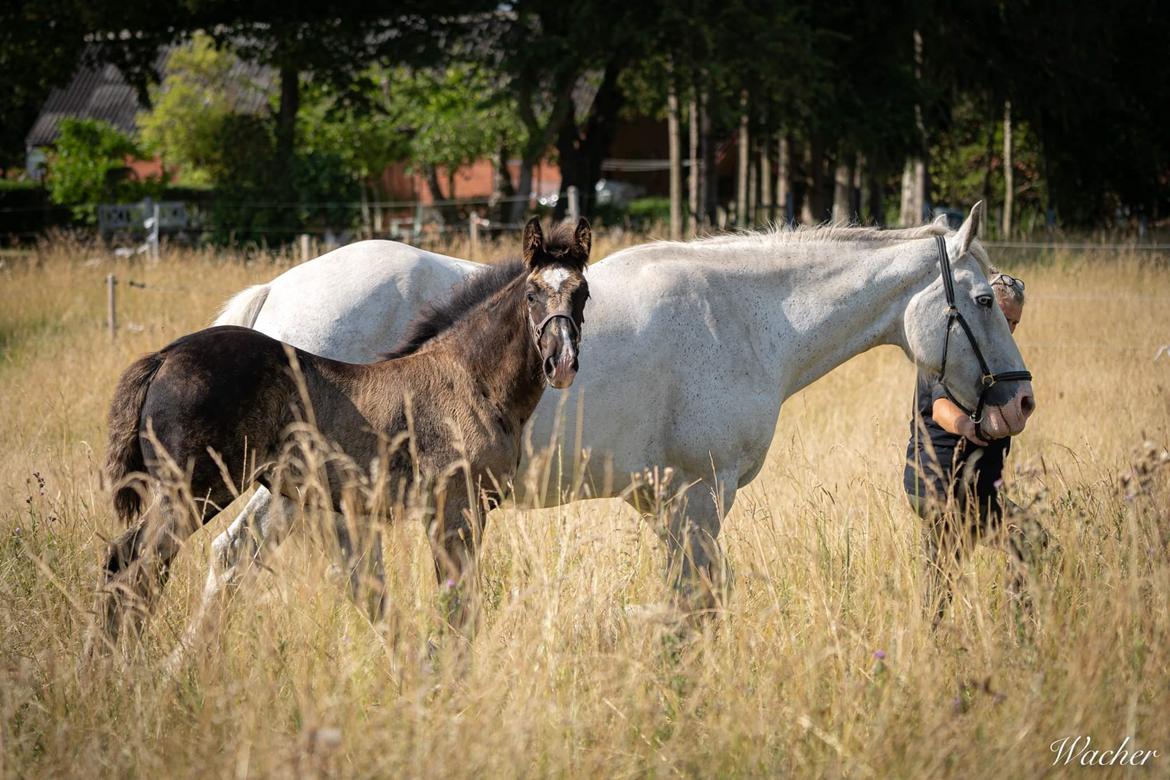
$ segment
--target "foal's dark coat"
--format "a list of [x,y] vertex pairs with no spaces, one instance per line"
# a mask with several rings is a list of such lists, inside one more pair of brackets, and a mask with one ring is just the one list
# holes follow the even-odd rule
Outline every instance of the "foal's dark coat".
[[[142,512],[142,471],[152,483],[167,478],[168,461],[188,473],[194,513],[166,496],[110,547],[106,578],[148,605],[183,540],[235,498],[229,479],[240,491],[256,481],[292,497],[309,479],[306,439],[289,434],[307,420],[344,455],[327,460],[325,479],[333,506],[339,511],[354,468],[368,476],[376,458],[388,472],[389,489],[421,487],[437,494],[433,537],[441,575],[458,575],[474,535],[469,527],[477,495],[469,495],[468,484],[485,488],[511,480],[521,455],[520,431],[543,394],[548,357],[571,353],[575,371],[576,349],[551,331],[534,333],[534,324],[555,310],[570,313],[579,331],[588,290],[582,275],[589,252],[588,226],[582,221],[575,232],[555,229],[546,245],[536,222],[526,229],[524,261],[489,270],[469,279],[446,304],[429,305],[388,359],[372,364],[348,364],[312,355],[250,329],[232,326],[210,328],[182,338],[132,364],[122,376],[111,408],[107,469],[115,489],[114,506],[127,522]],[[555,291],[542,286],[540,272],[552,266],[570,271],[570,280]],[[110,631],[117,632],[121,606],[116,598],[105,607]],[[407,429],[413,432],[413,448],[404,444]]]

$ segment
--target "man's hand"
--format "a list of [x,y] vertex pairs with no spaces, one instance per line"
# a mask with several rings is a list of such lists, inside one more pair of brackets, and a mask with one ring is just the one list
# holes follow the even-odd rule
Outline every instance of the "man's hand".
[[969,416],[962,414],[956,421],[957,433],[975,444],[979,446],[987,446],[988,442],[981,438],[979,428]]
[[933,417],[938,425],[950,433],[962,436],[978,446],[987,446],[988,442],[981,437],[978,427],[964,411],[947,398],[940,398],[935,401],[932,408]]

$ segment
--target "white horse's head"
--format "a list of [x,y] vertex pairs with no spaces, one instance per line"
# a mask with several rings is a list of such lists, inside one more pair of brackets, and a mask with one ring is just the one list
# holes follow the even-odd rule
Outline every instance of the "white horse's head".
[[925,262],[932,263],[937,277],[912,299],[904,314],[907,344],[919,368],[941,377],[945,388],[955,402],[979,419],[985,437],[1000,438],[1021,432],[1035,407],[1033,392],[1021,355],[987,278],[988,256],[976,238],[985,206],[979,201],[958,231],[945,236],[944,242],[953,288],[953,309],[948,301],[946,264],[934,247]]

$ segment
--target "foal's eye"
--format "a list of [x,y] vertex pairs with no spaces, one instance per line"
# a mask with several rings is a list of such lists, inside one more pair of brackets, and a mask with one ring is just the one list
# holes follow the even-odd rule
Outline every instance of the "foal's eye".
[[527,301],[530,304],[535,303],[536,297],[533,292],[529,291],[526,295]]
[[986,308],[990,308],[993,304],[993,300],[992,295],[985,294],[977,296],[976,301],[979,306]]

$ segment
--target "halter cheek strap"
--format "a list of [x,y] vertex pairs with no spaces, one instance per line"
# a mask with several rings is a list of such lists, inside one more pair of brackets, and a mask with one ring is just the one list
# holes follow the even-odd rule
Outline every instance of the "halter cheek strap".
[[957,322],[964,333],[980,366],[981,376],[981,388],[974,412],[969,412],[969,416],[978,427],[982,423],[987,394],[996,383],[1012,381],[1031,381],[1032,375],[1026,370],[992,373],[981,351],[970,326],[956,306],[953,271],[949,258],[944,237],[936,236],[940,267],[947,305],[947,319],[939,380],[950,399],[966,412],[967,410],[957,400],[945,380],[950,337],[953,325]]

